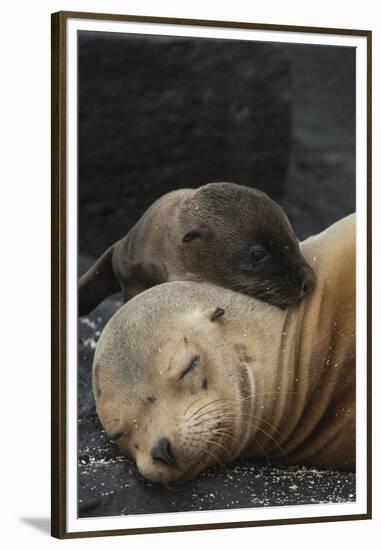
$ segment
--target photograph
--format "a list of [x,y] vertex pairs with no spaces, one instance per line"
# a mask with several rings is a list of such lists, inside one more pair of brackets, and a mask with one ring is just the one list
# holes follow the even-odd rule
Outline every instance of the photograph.
[[369,32],[196,21],[61,12],[52,15],[53,130],[56,146],[53,167],[53,207],[58,215],[55,234],[62,244],[56,253],[57,301],[52,305],[62,312],[55,328],[57,368],[53,360],[53,441],[52,534],[59,537],[195,529],[368,518],[370,497],[369,368],[369,204]]

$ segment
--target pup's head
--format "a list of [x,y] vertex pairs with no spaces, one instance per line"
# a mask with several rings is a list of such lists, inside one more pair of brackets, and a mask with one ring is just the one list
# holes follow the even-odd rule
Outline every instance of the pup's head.
[[311,267],[302,256],[297,238],[283,209],[264,193],[257,190],[230,183],[213,183],[200,187],[186,205],[182,214],[182,222],[185,229],[182,239],[182,260],[187,271],[197,280],[209,281],[234,290],[245,293],[279,307],[286,307],[298,301],[311,291],[315,284],[315,275]]

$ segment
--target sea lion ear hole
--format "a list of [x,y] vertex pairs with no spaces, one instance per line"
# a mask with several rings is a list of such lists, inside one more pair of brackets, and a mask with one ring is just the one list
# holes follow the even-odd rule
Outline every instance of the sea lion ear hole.
[[225,310],[223,308],[219,307],[216,307],[211,314],[210,319],[212,321],[214,321],[220,318],[225,314]]
[[207,230],[204,228],[199,228],[191,230],[184,235],[182,241],[184,242],[188,242],[192,241],[196,239],[205,237],[207,234]]

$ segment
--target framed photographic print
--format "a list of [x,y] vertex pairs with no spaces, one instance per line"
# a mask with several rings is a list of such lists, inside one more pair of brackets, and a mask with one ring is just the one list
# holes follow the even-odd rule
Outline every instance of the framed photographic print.
[[61,538],[362,519],[371,518],[371,259],[371,31],[66,12],[52,14],[52,535]]

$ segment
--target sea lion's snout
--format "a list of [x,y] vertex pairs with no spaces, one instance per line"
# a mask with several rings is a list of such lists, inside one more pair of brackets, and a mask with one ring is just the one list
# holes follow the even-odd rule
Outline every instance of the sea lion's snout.
[[154,461],[158,461],[168,466],[177,466],[176,460],[173,452],[173,448],[171,442],[166,436],[158,440],[158,444],[151,449],[151,456]]
[[299,260],[294,268],[289,267],[289,277],[284,277],[281,283],[285,285],[279,293],[279,297],[273,301],[270,298],[269,302],[282,308],[290,307],[298,303],[314,290],[316,283],[316,276],[314,271],[310,265],[303,258],[303,262],[300,266]]
[[[164,484],[173,483],[181,483],[185,480],[196,475],[218,456],[221,449],[214,441],[220,438],[221,429],[216,426],[214,422],[208,421],[207,415],[197,421],[193,427],[188,425],[184,422],[176,426],[169,426],[168,437],[152,438],[147,435],[139,434],[139,449],[135,451],[134,455],[140,475],[151,481]],[[162,414],[158,422],[171,424]],[[147,442],[147,436],[151,440]],[[203,429],[199,430],[202,424]],[[201,420],[205,420],[201,425]]]
[[314,271],[301,254],[299,250],[295,250],[292,257],[288,257],[284,259],[283,255],[275,250],[273,250],[266,260],[260,263],[258,267],[251,265],[240,265],[241,276],[238,284],[232,281],[232,285],[237,290],[241,292],[265,301],[272,305],[285,309],[298,303],[306,296],[312,292],[316,283],[316,276]]

